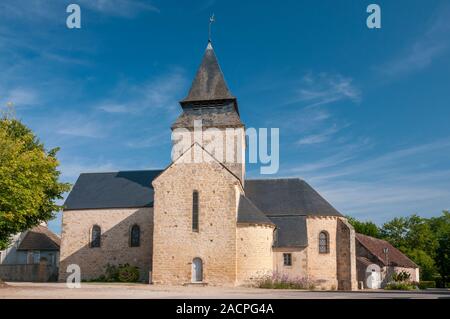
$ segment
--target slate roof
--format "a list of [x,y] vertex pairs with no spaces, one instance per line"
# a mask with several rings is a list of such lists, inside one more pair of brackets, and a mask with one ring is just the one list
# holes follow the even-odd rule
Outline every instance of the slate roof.
[[59,250],[61,241],[59,237],[48,229],[47,227],[39,225],[26,232],[25,236],[20,243],[18,250]]
[[162,172],[162,170],[144,170],[140,171],[127,171],[104,173],[89,173],[81,174],[65,202],[65,210],[117,208],[128,208],[153,207],[153,200],[154,192],[151,184],[154,178]]
[[238,215],[237,222],[242,223],[261,224],[274,225],[272,221],[252,203],[248,198],[241,194],[239,201],[238,210]]
[[231,93],[226,84],[223,74],[221,70],[211,43],[209,42],[204,55],[200,66],[194,79],[188,95],[181,103],[211,100],[234,100],[235,98]]
[[[410,268],[417,268],[418,266],[411,260],[405,255],[387,241],[379,239],[369,236],[357,233],[356,236],[356,240],[364,247],[373,255],[385,266],[389,263],[389,266],[394,266]],[[383,249],[388,248],[387,260]]]
[[303,180],[296,178],[290,178],[286,179],[267,179],[245,180],[245,194],[257,207],[267,215],[273,216],[292,215],[343,216],[309,185]]
[[[308,245],[307,238],[306,216],[343,216],[303,180],[297,178],[285,179],[248,180],[245,183],[245,196],[240,197],[238,209],[238,223],[251,223],[274,224],[277,228],[277,237],[274,247],[304,247]],[[127,171],[108,173],[91,173],[81,174],[65,203],[65,210],[153,207],[153,194],[152,182],[163,170],[144,170],[142,171]]]
[[214,107],[185,107],[182,114],[175,121],[172,126],[172,129],[179,128],[194,128],[194,120],[202,120],[202,127],[242,127],[243,124],[232,103],[228,102],[228,103],[221,105],[214,104]]
[[274,247],[306,247],[308,244],[307,235],[306,216],[269,216],[270,220],[276,225],[276,234],[275,238]]

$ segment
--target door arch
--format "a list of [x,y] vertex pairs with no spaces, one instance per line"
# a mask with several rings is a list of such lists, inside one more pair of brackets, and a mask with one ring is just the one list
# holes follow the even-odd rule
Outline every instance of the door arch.
[[196,257],[196,258],[193,259],[192,266],[192,282],[202,282],[203,280],[203,263],[201,258]]

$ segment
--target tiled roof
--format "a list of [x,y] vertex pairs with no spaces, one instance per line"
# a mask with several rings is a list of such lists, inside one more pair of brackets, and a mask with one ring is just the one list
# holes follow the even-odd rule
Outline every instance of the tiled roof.
[[20,243],[18,250],[59,250],[61,241],[59,237],[48,229],[47,227],[39,225],[26,232],[25,236]]
[[[356,236],[356,240],[363,246],[372,254],[379,259],[380,262],[384,265],[403,267],[412,268],[417,268],[418,266],[404,254],[397,249],[388,242],[384,240],[357,233]],[[385,248],[389,249],[387,255],[383,252]]]

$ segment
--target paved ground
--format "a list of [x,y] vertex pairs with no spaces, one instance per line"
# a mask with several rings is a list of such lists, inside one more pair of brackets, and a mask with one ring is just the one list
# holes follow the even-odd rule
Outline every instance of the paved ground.
[[6,298],[35,299],[64,299],[91,298],[124,299],[128,298],[147,299],[157,298],[192,299],[198,298],[217,299],[258,299],[262,298],[301,299],[345,299],[378,298],[384,299],[389,298],[417,298],[421,299],[450,298],[450,290],[435,290],[407,292],[379,291],[346,292],[324,291],[273,290],[264,289],[246,288],[200,287],[178,287],[156,286],[144,284],[103,284],[83,283],[80,289],[68,289],[64,283],[8,283],[9,288],[0,288],[0,299]]

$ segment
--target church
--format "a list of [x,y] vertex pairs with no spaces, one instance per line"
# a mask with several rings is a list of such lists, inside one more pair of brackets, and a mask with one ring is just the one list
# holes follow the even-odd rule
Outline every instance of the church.
[[[82,280],[94,279],[104,274],[106,265],[128,264],[139,267],[141,280],[154,284],[177,285],[193,284],[227,286],[249,285],[264,274],[275,273],[294,278],[307,278],[323,289],[357,290],[355,243],[355,231],[343,215],[339,212],[306,182],[300,178],[246,179],[245,162],[246,141],[245,126],[240,117],[237,99],[228,88],[210,41],[187,96],[180,103],[182,113],[171,126],[174,148],[181,138],[193,138],[195,123],[201,121],[202,126],[200,143],[195,139],[172,157],[171,165],[161,170],[129,171],[81,174],[66,201],[63,213],[59,279],[64,282],[68,276],[67,265],[76,264],[80,267]],[[227,153],[226,159],[216,155],[207,147],[213,138],[210,133],[213,127],[215,134],[233,131],[233,138],[224,139],[223,151]],[[201,161],[192,160],[196,155],[202,157]]]

